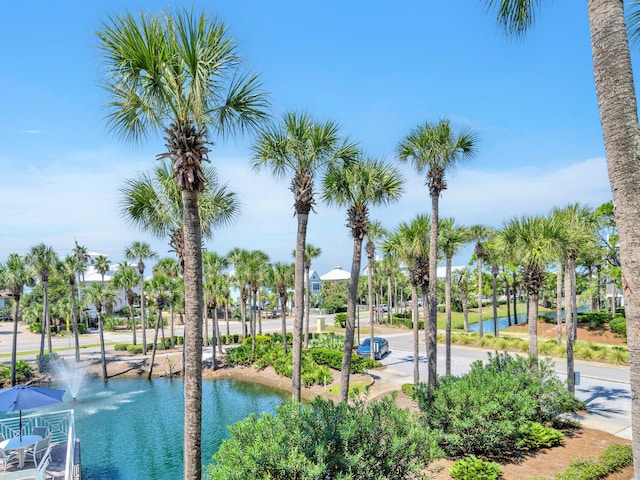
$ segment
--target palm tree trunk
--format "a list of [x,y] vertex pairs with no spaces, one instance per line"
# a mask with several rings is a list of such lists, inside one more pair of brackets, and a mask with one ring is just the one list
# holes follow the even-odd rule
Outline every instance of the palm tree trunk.
[[304,329],[304,347],[306,350],[309,346],[309,334],[310,312],[310,266],[308,269],[305,264],[306,283],[305,284],[305,305],[306,311]]
[[101,308],[98,311],[99,337],[100,341],[101,353],[102,375],[103,381],[106,382],[108,381],[107,367],[106,362],[106,357],[105,348],[103,322]]
[[537,331],[538,302],[538,292],[529,292],[528,299],[528,325],[529,347],[529,354],[533,357],[537,358],[538,354]]
[[483,297],[482,293],[483,289],[482,284],[482,256],[479,255],[477,264],[478,280],[478,314],[479,330],[478,328],[479,337],[483,339],[483,326],[482,303],[482,297]]
[[48,282],[45,282],[44,289],[45,307],[46,330],[48,349],[48,354],[53,352],[52,344],[51,331],[51,318],[49,302],[48,295]]
[[517,303],[517,299],[518,295],[516,279],[516,272],[512,273],[513,283],[512,282],[513,288],[513,306],[514,324],[518,325]]
[[202,447],[201,443],[202,429],[202,328],[201,330],[203,288],[202,283],[202,272],[201,229],[197,202],[198,196],[197,192],[191,192],[182,190],[185,259],[184,266],[185,300],[185,361],[184,370],[185,374],[184,383],[184,480],[201,480],[202,474]]
[[429,262],[429,315],[428,328],[426,328],[427,348],[427,352],[428,376],[427,381],[430,389],[434,389],[436,384],[437,372],[437,268],[439,208],[438,204],[440,192],[432,192],[431,197],[432,210],[431,219]]
[[281,313],[282,326],[283,346],[284,354],[287,355],[288,345],[286,326],[286,301],[285,296],[280,296],[281,308],[282,312]]
[[225,310],[224,314],[225,316],[226,330],[226,334],[228,338],[230,335],[229,313],[229,297],[225,297]]
[[625,296],[632,397],[632,429],[634,468],[634,476],[640,479],[640,328],[640,306],[637,295],[640,290],[640,225],[637,220],[640,215],[640,150],[640,130],[638,124],[637,104],[624,13],[624,2],[617,0],[588,0],[588,9],[591,37],[595,82],[610,180],[615,207],[615,218],[618,231],[624,294]]
[[507,275],[503,275],[503,279],[505,284],[505,290],[506,302],[507,312],[508,326],[510,327],[512,324],[511,310],[510,291],[510,286],[508,280]]
[[41,331],[40,347],[39,356],[39,367],[41,366],[44,358],[45,340],[47,320],[48,303],[47,286],[47,282],[42,280],[44,300],[43,317]]
[[256,300],[256,292],[253,292],[251,296],[252,300],[252,305],[250,317],[250,324],[251,344],[251,348],[252,354],[255,350],[256,324],[257,303]]
[[207,306],[209,305],[208,300],[208,295],[204,293],[203,300],[203,320],[202,318],[204,330],[203,339],[203,343],[205,347],[209,346],[208,323],[208,310]]
[[77,303],[75,295],[75,284],[70,284],[72,303],[73,314],[72,319],[72,326],[74,334],[75,350],[75,361],[78,362],[80,361],[80,346],[79,342],[78,319],[78,314]]
[[369,256],[368,254],[368,294],[369,316],[369,325],[370,329],[369,333],[370,343],[370,358],[375,361],[374,328],[374,319],[375,309],[373,306],[373,289],[372,285],[373,267],[372,263],[373,259],[373,255]]
[[131,322],[132,334],[132,339],[133,345],[137,345],[136,332],[135,313],[133,303],[133,298],[132,300],[128,302]]
[[170,317],[171,321],[170,330],[170,337],[171,335],[170,344],[171,348],[173,349],[175,345],[174,343],[175,335],[175,313],[173,303],[170,307]]
[[562,345],[562,327],[563,323],[562,316],[562,256],[561,254],[558,255],[557,270],[557,293],[556,306],[557,326],[558,330],[557,335],[557,339],[558,345]]
[[213,324],[212,341],[213,346],[212,347],[212,369],[214,372],[217,368],[217,364],[216,345],[216,338],[215,324]]
[[223,351],[221,333],[218,316],[218,307],[216,302],[216,306],[214,308],[214,321],[215,337],[218,348],[218,352],[222,355]]
[[259,287],[256,293],[257,304],[257,308],[256,313],[258,320],[258,332],[261,336],[262,334],[262,324],[261,319],[262,321],[263,308],[260,293],[260,289]]
[[[340,396],[339,401],[342,403],[347,403],[348,399],[350,375],[350,371],[354,341],[355,325],[355,312],[358,293],[357,294],[362,250],[362,238],[354,238],[354,243],[352,261],[351,274],[348,289],[347,318],[346,322],[345,335],[340,384]],[[370,346],[371,352],[374,352],[374,345],[371,341]]]
[[572,259],[568,257],[564,275],[565,289],[566,334],[567,370],[567,386],[569,391],[575,396],[575,386],[574,377],[575,373],[574,354],[574,341],[575,341],[573,324],[576,320],[573,315],[573,310],[572,306],[573,298],[571,294],[572,288],[572,278],[571,271]]
[[302,340],[304,316],[304,274],[306,239],[308,219],[308,212],[297,212],[297,230],[296,245],[295,268],[295,313],[293,327],[292,366],[292,400],[295,402],[300,402],[301,392],[301,372]]
[[392,325],[392,314],[393,304],[392,299],[391,280],[391,276],[389,272],[388,271],[387,278],[387,303],[388,301],[387,310],[387,322]]
[[451,271],[452,265],[452,258],[447,256],[446,261],[445,295],[446,326],[445,339],[445,354],[446,374],[447,376],[451,374],[451,341],[452,319],[451,294],[451,289],[452,275]]
[[498,319],[497,312],[497,274],[494,269],[493,276],[492,293],[493,319],[494,327],[494,334],[496,338],[499,337]]
[[418,299],[418,292],[417,285],[412,283],[412,312],[413,334],[414,340],[413,344],[414,350],[413,354],[414,378],[414,385],[418,385],[419,381],[419,322]]
[[155,329],[154,339],[152,347],[152,356],[150,365],[148,373],[148,377],[149,381],[152,377],[152,374],[154,365],[156,352],[157,350],[158,336],[159,326],[161,321],[162,309],[158,307],[158,316],[156,320]]
[[14,296],[14,306],[13,329],[12,347],[11,356],[11,387],[14,387],[16,384],[16,374],[17,352],[17,337],[18,331],[19,309],[20,296]]
[[146,327],[145,304],[144,290],[143,285],[144,280],[143,277],[143,271],[140,275],[140,299],[141,317],[142,339],[142,351],[143,355],[147,355]]

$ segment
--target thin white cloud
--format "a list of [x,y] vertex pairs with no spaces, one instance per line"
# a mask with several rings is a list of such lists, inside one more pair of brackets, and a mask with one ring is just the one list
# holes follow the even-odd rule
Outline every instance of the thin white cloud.
[[21,130],[20,133],[27,134],[37,134],[42,133],[38,130]]

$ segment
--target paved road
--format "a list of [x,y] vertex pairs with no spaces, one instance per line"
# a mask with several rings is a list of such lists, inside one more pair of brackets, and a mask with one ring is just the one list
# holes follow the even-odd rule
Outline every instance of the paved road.
[[[631,399],[629,375],[629,368],[600,364],[593,362],[576,362],[576,370],[580,371],[581,377],[580,385],[576,386],[576,397],[587,404],[589,413],[582,421],[586,426],[606,431],[631,440]],[[389,340],[392,351],[381,361],[387,368],[371,373],[389,382],[398,384],[411,383],[413,379],[413,341],[412,332],[384,329],[382,333]],[[482,349],[463,347],[452,347],[452,374],[459,375],[465,373],[474,361],[486,359],[489,352]],[[18,341],[19,359],[35,359],[34,351],[38,351],[40,344],[40,334],[32,334],[25,328],[20,329]],[[0,355],[11,352],[12,322],[0,322]],[[53,337],[53,349],[64,348],[57,352],[62,356],[74,356],[73,339],[66,337]],[[105,341],[111,342],[131,343],[131,332],[105,332]],[[427,371],[423,333],[421,333],[420,360],[420,377],[425,380]],[[281,331],[281,319],[262,320],[263,332]],[[81,336],[80,345],[95,345],[100,342],[96,332]],[[444,345],[438,345],[438,374],[444,374]],[[555,364],[555,369],[562,378],[566,377],[566,363],[559,359]],[[231,333],[241,333],[240,323],[231,321]],[[98,347],[82,348],[82,352],[98,352]],[[316,323],[312,316],[311,331],[315,330]],[[147,341],[151,340],[152,330],[147,330]],[[326,317],[327,324],[332,324],[333,320],[331,316]],[[289,319],[287,328],[292,332],[292,321]],[[222,333],[226,333],[226,325],[221,322]],[[179,327],[175,333],[181,336],[183,328]],[[141,332],[137,331],[137,339],[141,342]],[[9,359],[4,357],[5,363]]]

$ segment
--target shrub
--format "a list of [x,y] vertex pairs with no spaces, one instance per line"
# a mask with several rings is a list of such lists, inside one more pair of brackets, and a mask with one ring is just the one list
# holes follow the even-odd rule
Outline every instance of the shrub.
[[[255,343],[261,343],[272,342],[272,337],[268,335],[264,335],[259,334],[255,335]],[[251,345],[252,339],[251,335],[250,336],[245,339],[244,338],[243,344],[246,344]]]
[[[33,371],[31,365],[21,359],[16,362],[16,379],[18,383],[23,383],[27,381],[33,377]],[[8,366],[0,365],[0,377],[1,383],[6,383],[10,382],[11,374],[11,368]]]
[[310,347],[317,347],[328,348],[342,351],[344,347],[344,343],[345,339],[343,335],[336,335],[332,333],[322,334],[316,335],[312,338],[311,338],[309,343]]
[[103,322],[103,327],[104,331],[107,331],[111,332],[115,331],[118,326],[119,326],[119,320],[113,317],[104,317]]
[[394,398],[387,397],[378,402],[347,404],[336,404],[318,397],[306,405],[288,403],[278,407],[276,415],[263,414],[259,417],[252,415],[230,427],[231,438],[224,441],[214,457],[214,463],[208,467],[204,478],[232,480],[269,478],[273,480],[336,478],[370,480],[384,479],[399,480],[418,475],[439,452],[430,434],[418,427],[411,413],[394,405]]
[[117,351],[127,351],[128,344],[120,343],[116,343],[114,346],[114,350]]
[[[311,348],[307,351],[318,365],[325,365],[335,370],[341,370],[342,366],[343,354],[342,350],[337,350],[325,348]],[[370,357],[364,358],[354,354],[351,359],[350,372],[352,373],[364,373],[365,369],[374,368],[381,365],[379,362],[371,361]]]
[[471,456],[455,461],[450,471],[452,478],[459,480],[496,480],[502,473],[499,465],[494,462],[484,461],[472,455]]
[[126,346],[126,351],[132,354],[141,354],[142,352],[142,345],[136,345],[130,344]]
[[36,322],[29,325],[29,329],[31,333],[41,333],[42,331],[42,325],[40,322]]
[[538,422],[530,422],[523,425],[519,428],[520,439],[517,445],[521,448],[527,448],[531,450],[538,450],[542,448],[550,448],[559,444],[564,440],[564,435],[559,431],[551,427],[545,426]]
[[613,444],[606,448],[599,457],[600,462],[605,465],[610,473],[620,470],[631,464],[633,460],[632,455],[632,448],[631,444]]
[[571,396],[563,383],[554,372],[549,361],[542,360],[535,371],[536,359],[523,357],[511,357],[507,354],[498,353],[490,356],[486,366],[479,361],[473,363],[469,372],[461,377],[442,377],[437,380],[436,387],[431,393],[424,383],[414,386],[414,398],[423,412],[426,425],[440,434],[440,444],[449,456],[476,454],[499,457],[518,448],[523,437],[519,429],[531,422],[546,423],[556,421],[558,414],[576,409],[580,406]]
[[404,384],[402,384],[401,389],[404,394],[411,398],[413,395],[413,390],[414,384],[408,383]]
[[608,323],[612,332],[621,335],[625,338],[627,337],[626,318],[622,316],[616,316]]
[[615,346],[608,349],[606,353],[605,358],[610,362],[614,364],[629,364],[629,353],[627,349],[620,347]]
[[345,328],[347,319],[347,315],[344,313],[336,313],[334,319],[334,323],[340,325],[340,327]]
[[81,334],[86,334],[87,332],[87,327],[85,323],[78,323],[77,328],[78,326],[78,333]]
[[45,353],[41,356],[37,355],[38,368],[41,373],[52,373],[54,369],[56,363],[59,359],[59,355],[54,352],[49,353]]
[[555,480],[596,480],[604,478],[615,472],[620,470],[633,463],[631,444],[613,444],[606,448],[599,457],[597,461],[580,458],[573,459],[569,467],[562,472],[555,475]]
[[582,312],[578,314],[577,319],[578,323],[588,323],[589,328],[598,328],[611,320],[611,314],[607,312]]

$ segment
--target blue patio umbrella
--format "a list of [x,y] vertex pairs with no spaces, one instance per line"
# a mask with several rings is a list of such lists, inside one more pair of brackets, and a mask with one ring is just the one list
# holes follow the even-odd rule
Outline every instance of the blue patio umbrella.
[[10,388],[0,390],[0,411],[11,412],[20,411],[19,432],[20,438],[22,433],[22,410],[36,408],[62,402],[62,398],[65,392],[64,390],[52,389],[22,385],[17,385]]

